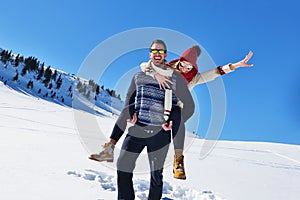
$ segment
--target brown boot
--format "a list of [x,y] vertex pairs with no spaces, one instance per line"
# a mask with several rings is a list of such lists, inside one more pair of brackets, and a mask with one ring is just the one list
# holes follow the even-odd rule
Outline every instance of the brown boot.
[[185,180],[186,178],[184,166],[184,157],[183,155],[177,156],[175,154],[174,158],[173,171],[173,175],[174,173],[173,177],[177,179],[181,179]]

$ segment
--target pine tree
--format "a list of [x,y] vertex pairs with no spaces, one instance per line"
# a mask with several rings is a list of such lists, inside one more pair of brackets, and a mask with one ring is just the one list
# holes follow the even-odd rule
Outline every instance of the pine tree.
[[119,93],[117,97],[120,101],[121,99],[121,97]]
[[80,81],[78,82],[76,87],[79,92],[82,88],[82,83]]
[[115,90],[111,90],[111,95],[112,97],[116,97],[116,93]]
[[100,88],[98,84],[96,90],[96,95],[99,95],[100,91]]
[[44,75],[44,65],[41,65],[39,71],[39,73],[37,77],[37,80],[40,80]]
[[86,96],[87,99],[91,98],[90,97],[90,90],[88,90],[88,91],[85,96]]
[[51,98],[54,98],[56,94],[56,92],[54,92],[51,96]]
[[85,94],[86,94],[87,87],[84,83],[83,86],[81,89],[82,90],[79,90],[80,93]]
[[15,64],[15,67],[19,67],[18,66],[20,62],[20,56],[19,53],[16,57],[15,62],[14,66]]
[[50,82],[52,74],[52,69],[51,71],[50,66],[48,66],[45,71],[44,74],[44,78],[45,78],[43,82],[45,86],[46,87],[47,87],[49,82]]
[[27,58],[26,58],[24,62],[25,62],[25,66],[28,71],[36,71],[38,70],[39,62],[40,61],[36,60],[38,59],[31,56]]
[[17,81],[18,79],[18,71],[14,77],[13,76],[13,81]]
[[57,70],[55,70],[52,76],[52,78],[55,82],[57,75]]
[[50,89],[51,90],[53,85],[51,84],[53,83],[50,83],[48,89]]
[[106,90],[109,95],[111,96],[111,91],[107,88]]
[[33,82],[34,81],[30,80],[27,85],[28,90],[29,89],[33,89]]
[[6,63],[10,58],[10,53],[6,50],[5,50],[1,52],[1,60],[5,65]]
[[24,66],[23,70],[22,68],[21,76],[25,76],[27,71],[28,70],[26,66]]
[[62,80],[61,75],[60,75],[56,83],[56,89],[60,89],[60,88],[62,84]]

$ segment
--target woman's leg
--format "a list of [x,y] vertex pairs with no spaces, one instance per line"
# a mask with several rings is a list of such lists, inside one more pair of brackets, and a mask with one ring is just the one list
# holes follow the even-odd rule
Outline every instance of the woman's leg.
[[181,155],[183,154],[185,135],[185,126],[183,122],[183,120],[181,120],[181,108],[177,107],[174,107],[171,112],[169,120],[173,122],[172,130],[172,134],[173,142],[175,153],[177,155]]
[[173,108],[169,119],[173,121],[172,133],[174,149],[175,154],[174,157],[174,161],[173,168],[174,178],[181,179],[186,179],[185,171],[184,166],[184,158],[183,154],[185,135],[185,125],[183,121],[182,119],[181,121],[181,109],[178,107],[174,107],[176,108]]

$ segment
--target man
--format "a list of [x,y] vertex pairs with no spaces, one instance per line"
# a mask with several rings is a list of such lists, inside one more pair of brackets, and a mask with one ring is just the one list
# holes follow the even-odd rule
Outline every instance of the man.
[[[164,108],[165,90],[161,88],[156,80],[142,72],[138,72],[133,77],[127,93],[124,110],[122,111],[123,115],[128,116],[134,125],[128,129],[128,133],[122,144],[122,148],[117,163],[117,173],[118,199],[131,200],[135,198],[132,179],[136,161],[142,151],[146,146],[151,172],[151,179],[148,199],[154,200],[158,200],[162,197],[163,179],[163,167],[171,139],[170,128],[162,128],[164,122]],[[187,87],[186,81],[180,74],[165,66],[165,59],[167,56],[167,51],[165,43],[161,40],[154,40],[150,46],[150,58],[152,67],[164,70],[171,75],[172,87],[172,104],[175,108],[179,98],[185,106],[181,111],[181,118],[184,122],[193,115],[195,105],[193,99]],[[134,106],[132,103],[135,98]]]
[[[186,80],[188,84],[188,88],[191,89],[196,85],[215,80],[219,76],[232,72],[236,69],[242,67],[249,67],[253,65],[247,63],[253,55],[252,51],[242,60],[238,62],[218,67],[212,70],[200,74],[198,71],[197,59],[201,52],[200,46],[195,45],[188,49],[177,59],[170,61],[167,65],[173,68],[181,74]],[[180,117],[181,109],[175,108],[173,107],[169,120],[173,122],[172,134],[175,153],[174,157],[173,174],[174,178],[179,179],[186,179],[183,160],[184,159],[183,152],[185,133],[185,127],[183,122]],[[114,146],[121,137],[126,127],[127,123],[127,118],[122,112],[107,143],[105,143],[104,147],[100,153],[91,155],[90,158],[97,161],[105,161],[112,162],[114,155]],[[149,62],[145,62],[141,64],[142,71],[156,79],[161,87],[162,88],[168,88],[172,83],[169,79],[170,75],[168,71],[162,70],[156,71],[151,65],[151,59]],[[134,119],[128,121],[134,123],[136,119],[134,118]],[[166,100],[168,100],[165,95],[165,108],[166,106]]]

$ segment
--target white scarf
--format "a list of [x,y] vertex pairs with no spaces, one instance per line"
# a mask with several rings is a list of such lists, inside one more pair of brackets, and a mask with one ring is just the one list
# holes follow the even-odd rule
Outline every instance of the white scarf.
[[[170,89],[165,89],[164,109],[164,119],[166,122],[169,118],[172,107],[172,90]],[[155,71],[160,74],[164,76],[171,77],[173,73],[174,70],[168,67],[164,69],[155,65],[151,62],[151,66],[153,69]]]
[[150,62],[152,69],[153,67],[153,70],[160,74],[164,76],[171,77],[173,73],[174,70],[168,67],[164,69],[155,65],[155,63],[154,65],[152,61],[151,64]]

